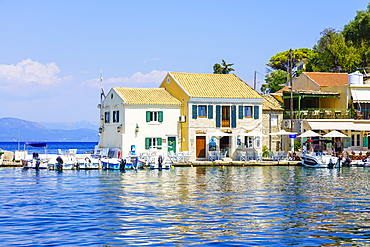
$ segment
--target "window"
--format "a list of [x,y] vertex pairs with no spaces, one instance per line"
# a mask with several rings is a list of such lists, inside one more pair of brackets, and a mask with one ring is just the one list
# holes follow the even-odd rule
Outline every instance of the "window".
[[109,117],[110,113],[109,111],[107,112],[105,112],[104,122],[107,123],[111,122],[109,121],[110,119],[110,115]]
[[150,121],[158,121],[158,112],[150,112]]
[[230,106],[222,106],[222,127],[230,127]]
[[206,118],[207,116],[207,106],[205,105],[199,105],[198,108],[198,117],[201,118]]
[[357,134],[357,142],[356,143],[359,148],[360,145],[360,134]]
[[354,145],[355,141],[355,137],[352,133],[351,140],[351,146],[355,146],[355,143]]
[[252,147],[253,143],[253,138],[251,137],[245,136],[245,143],[244,141],[245,145],[245,148],[252,148],[253,146]]
[[163,122],[163,111],[147,111],[146,114],[146,122]]
[[277,116],[271,116],[271,126],[277,126]]
[[118,111],[113,111],[113,123],[118,123],[119,121],[119,111],[117,110]]
[[252,118],[253,113],[252,112],[252,108],[253,110],[252,106],[244,106],[244,118]]
[[162,143],[162,138],[145,138],[145,149],[155,148],[157,149],[161,149]]

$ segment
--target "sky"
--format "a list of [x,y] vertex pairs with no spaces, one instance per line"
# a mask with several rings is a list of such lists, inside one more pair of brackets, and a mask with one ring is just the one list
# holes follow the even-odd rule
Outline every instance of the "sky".
[[261,0],[221,1],[215,0],[157,1],[72,0],[0,0],[0,117],[13,117],[35,122],[74,122],[84,120],[98,123],[99,119],[100,87],[100,74],[101,68],[103,73],[103,87],[106,93],[113,87],[159,87],[168,71],[192,73],[213,73],[213,65],[223,59],[228,63],[233,63],[234,74],[253,87],[255,70],[258,90],[264,81],[268,60],[276,54],[290,49],[313,48],[320,36],[320,32],[329,27],[340,30],[356,16],[356,11],[366,9],[369,1],[361,0],[332,0],[291,1]]

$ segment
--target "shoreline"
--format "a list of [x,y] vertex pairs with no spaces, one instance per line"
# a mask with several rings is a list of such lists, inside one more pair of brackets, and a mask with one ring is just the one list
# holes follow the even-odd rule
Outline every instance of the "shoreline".
[[[212,161],[199,161],[189,162],[173,163],[172,166],[175,167],[205,167],[226,166],[233,166],[237,167],[244,166],[301,166],[303,162],[299,161],[292,161],[283,160],[279,161]],[[3,161],[3,164],[0,164],[0,168],[2,167],[6,167],[11,168],[22,167],[22,166],[21,162]]]

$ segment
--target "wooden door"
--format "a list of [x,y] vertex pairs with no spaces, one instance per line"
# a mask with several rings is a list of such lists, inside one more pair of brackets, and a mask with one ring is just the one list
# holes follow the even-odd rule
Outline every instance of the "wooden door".
[[206,139],[205,136],[197,136],[196,139],[196,158],[205,158]]

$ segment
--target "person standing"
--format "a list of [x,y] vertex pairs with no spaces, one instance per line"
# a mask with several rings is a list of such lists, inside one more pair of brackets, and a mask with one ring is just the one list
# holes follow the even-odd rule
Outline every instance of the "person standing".
[[335,150],[338,155],[341,153],[342,153],[342,145],[338,137],[335,144]]

